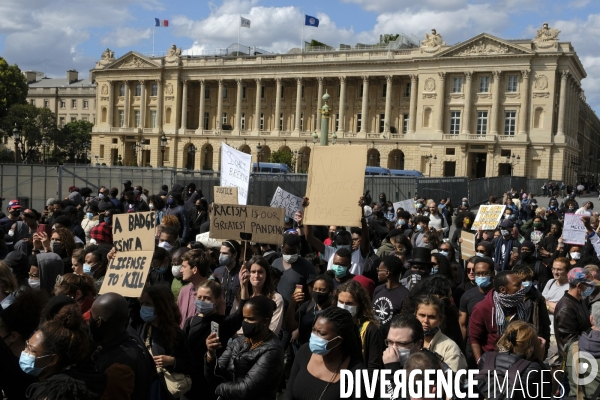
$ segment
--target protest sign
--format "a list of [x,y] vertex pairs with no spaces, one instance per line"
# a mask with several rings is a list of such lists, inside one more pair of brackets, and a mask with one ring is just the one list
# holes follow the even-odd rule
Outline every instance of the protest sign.
[[360,220],[363,212],[358,205],[359,198],[364,194],[364,179],[367,156],[367,146],[363,145],[354,146],[338,146],[314,147],[311,152],[306,195],[310,199],[310,204],[304,211],[304,225],[313,225],[361,226]]
[[481,205],[477,215],[471,229],[476,231],[480,228],[483,230],[494,230],[497,226],[503,214],[506,205]]
[[476,251],[475,242],[475,235],[467,232],[463,231],[459,234],[461,234],[462,242],[460,245],[461,252],[461,256],[462,260],[467,260],[474,256]]
[[99,293],[102,294],[112,292],[120,294],[125,297],[139,297],[144,287],[149,272],[155,245],[156,214],[153,211],[113,215],[113,242],[117,251],[116,256],[110,263],[107,269],[103,283]]
[[256,206],[234,205],[226,205],[214,203],[212,209],[210,216],[210,238],[244,240],[260,243],[283,245],[283,239],[285,211],[283,208],[276,208]]
[[234,187],[214,186],[214,202],[220,204],[238,204],[238,187]]
[[210,232],[206,232],[201,234],[196,235],[196,241],[201,243],[208,248],[213,248],[217,247],[220,248],[222,244],[222,240],[214,239],[215,238],[210,238]]
[[583,215],[566,213],[564,217],[564,225],[562,234],[564,243],[571,244],[581,245],[585,245],[586,242],[587,230],[582,219]]
[[395,213],[397,213],[398,209],[401,208],[410,213],[411,214],[415,214],[416,210],[414,205],[414,201],[412,199],[408,199],[406,200],[405,200],[393,203],[393,205]]
[[303,199],[288,192],[284,190],[279,186],[276,191],[270,204],[271,207],[278,208],[284,208],[286,216],[293,218],[296,211],[302,211],[303,209],[302,205]]
[[244,205],[247,204],[248,189],[250,177],[251,163],[251,155],[238,151],[222,142],[221,147],[221,164],[220,185],[226,187],[238,187],[238,204]]

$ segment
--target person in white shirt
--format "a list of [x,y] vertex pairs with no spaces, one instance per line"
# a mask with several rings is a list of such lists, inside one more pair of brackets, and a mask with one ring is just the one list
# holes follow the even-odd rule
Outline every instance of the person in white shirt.
[[554,279],[549,280],[543,290],[542,294],[546,301],[551,324],[550,327],[551,332],[550,343],[550,347],[548,353],[549,358],[557,354],[558,350],[554,332],[554,309],[556,305],[564,295],[565,291],[569,290],[569,285],[567,276],[569,268],[569,260],[563,257],[560,257],[555,259],[552,265],[552,272]]
[[581,208],[580,208],[574,213],[580,215],[592,216],[593,205],[592,202],[587,201]]
[[439,234],[443,234],[449,231],[449,227],[447,221],[441,213],[437,206],[437,204],[433,201],[428,202],[428,208],[429,212],[425,215],[429,217],[429,227],[436,230]]

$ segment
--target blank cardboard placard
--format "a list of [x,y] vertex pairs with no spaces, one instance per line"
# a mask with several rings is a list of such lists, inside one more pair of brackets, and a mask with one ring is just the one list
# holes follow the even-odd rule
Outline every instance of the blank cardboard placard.
[[296,196],[284,190],[280,187],[278,187],[271,201],[270,206],[276,208],[284,208],[287,217],[293,218],[297,211],[302,211],[303,209],[302,205],[303,201],[301,197]]
[[283,208],[277,208],[257,206],[235,205],[226,205],[214,203],[212,209],[210,216],[210,229],[209,234],[210,238],[223,239],[244,240],[260,243],[283,245],[283,239],[285,211]]
[[304,209],[304,225],[313,225],[359,226],[362,213],[361,209],[358,205],[359,198],[363,195],[365,170],[367,157],[367,146],[362,145],[356,146],[338,146],[314,147],[311,152],[306,195],[311,203]]
[[474,256],[476,251],[475,244],[475,234],[470,233],[463,231],[459,233],[461,234],[462,242],[460,246],[461,252],[461,256],[463,260],[467,260]]
[[472,226],[471,230],[477,231],[480,227],[483,230],[494,230],[497,226],[504,212],[506,205],[482,205],[479,209],[478,213]]
[[238,187],[234,187],[214,186],[214,202],[218,204],[238,204]]
[[148,275],[155,245],[156,214],[152,211],[148,212],[118,214],[113,216],[113,242],[117,252],[116,256],[110,263],[107,269],[103,284],[99,292],[101,294],[112,292],[120,294],[125,297],[139,297],[144,287]]

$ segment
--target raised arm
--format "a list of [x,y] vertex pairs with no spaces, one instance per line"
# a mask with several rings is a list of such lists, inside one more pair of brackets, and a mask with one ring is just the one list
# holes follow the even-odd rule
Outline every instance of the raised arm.
[[[321,253],[325,253],[325,247],[324,243],[314,236],[313,227],[308,225],[304,225],[305,237],[307,241],[317,252]],[[305,210],[309,205],[309,198],[305,197],[303,199],[303,206]]]

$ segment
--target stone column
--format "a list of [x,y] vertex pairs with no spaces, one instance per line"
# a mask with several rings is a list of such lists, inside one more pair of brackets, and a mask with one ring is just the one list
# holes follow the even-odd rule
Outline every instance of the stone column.
[[340,80],[340,86],[339,109],[339,117],[338,132],[343,133],[345,130],[345,105],[346,99],[345,101],[346,93],[346,77],[341,75]]
[[204,79],[201,79],[200,81],[199,79],[200,87],[199,111],[199,122],[198,129],[200,132],[204,130],[204,124],[205,102],[205,92],[206,88]]
[[302,94],[302,78],[297,78],[297,84],[296,103],[295,124],[294,131],[299,133],[300,129],[301,110]]
[[323,85],[323,77],[317,77],[318,84],[317,101],[316,125],[316,130],[320,130],[321,124],[321,114],[320,112],[322,107]]
[[236,118],[235,129],[239,132],[241,132],[241,126],[242,104],[242,79],[236,79],[237,86],[236,97]]
[[493,78],[492,93],[492,106],[490,120],[490,135],[498,135],[498,119],[499,111],[500,83],[501,71],[492,71]]
[[389,133],[390,131],[391,108],[392,92],[393,76],[386,76],[386,100],[385,105],[384,128],[384,133]]
[[367,131],[368,119],[367,115],[368,111],[368,98],[369,80],[369,76],[363,76],[363,96],[362,100],[361,121],[361,126],[360,133],[366,133]]
[[140,80],[139,82],[141,86],[140,101],[140,125],[139,127],[143,129],[145,126],[146,104],[146,91],[145,82],[144,80]]
[[522,77],[522,81],[521,94],[522,98],[518,124],[518,134],[526,134],[528,130],[527,119],[529,112],[529,84],[530,70],[521,70]]
[[221,79],[219,80],[218,81],[218,90],[217,97],[218,95],[217,104],[217,112],[215,129],[219,131],[221,130],[222,126],[222,120],[223,98],[223,80]]
[[410,75],[411,83],[411,87],[409,111],[409,124],[408,133],[414,134],[416,131],[416,117],[417,97],[417,93],[418,89],[417,84],[418,75],[414,74]]
[[261,99],[261,93],[262,87],[261,82],[261,78],[257,78],[255,79],[256,83],[255,109],[254,124],[254,131],[258,132],[260,129],[260,121]]
[[184,131],[187,129],[187,108],[188,86],[189,82],[187,79],[183,81],[182,101],[181,104],[182,104],[181,109],[181,130]]
[[114,82],[110,80],[108,82],[108,98],[109,96],[107,114],[107,120],[108,126],[112,128],[114,125],[114,118],[113,114],[114,108]]
[[156,125],[159,129],[159,133],[162,132],[163,124],[162,120],[163,110],[163,94],[162,81],[163,80],[160,79],[156,80],[158,86],[157,89],[157,110]]
[[129,113],[130,109],[129,92],[129,83],[128,81],[124,81],[124,122],[123,127],[129,127]]
[[445,106],[445,80],[446,72],[438,72],[439,80],[439,86],[437,96],[438,94],[438,108],[436,124],[436,128],[435,133],[443,133],[444,124]]
[[276,89],[275,110],[275,115],[274,128],[273,130],[278,132],[280,130],[279,127],[280,116],[281,104],[281,97],[282,79],[280,78],[276,78]]
[[465,134],[470,134],[471,106],[472,79],[472,71],[465,71],[465,81],[466,79],[464,90],[464,94],[465,98],[464,103],[464,110],[463,114],[462,133]]
[[557,130],[557,136],[562,136],[565,134],[564,129],[565,120],[566,96],[567,81],[569,76],[569,70],[561,70],[561,81],[559,103],[558,121]]

